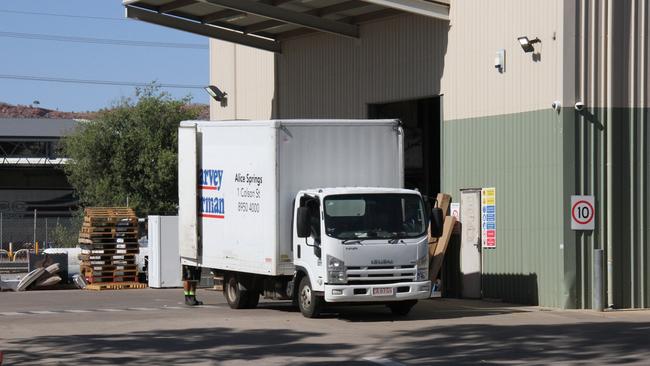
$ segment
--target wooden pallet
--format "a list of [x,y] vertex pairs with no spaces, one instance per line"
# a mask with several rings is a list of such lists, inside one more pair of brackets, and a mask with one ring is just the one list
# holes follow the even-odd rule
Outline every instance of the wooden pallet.
[[121,230],[111,229],[106,229],[86,228],[82,228],[80,233],[80,237],[89,238],[96,238],[94,237],[102,238],[106,237],[110,238],[121,237],[132,237],[137,238],[138,232],[136,229]]
[[123,261],[136,261],[135,254],[122,255],[102,254],[95,254],[83,253],[78,255],[78,259],[81,261],[118,261],[116,260]]
[[118,255],[116,256],[125,255],[132,255],[139,254],[139,249],[99,249],[95,250],[89,249],[88,250],[82,249],[82,253],[84,254],[95,255]]
[[138,243],[132,242],[121,243],[113,242],[109,242],[105,243],[91,243],[93,244],[85,243],[80,243],[79,247],[83,250],[102,250],[107,249],[105,250],[124,249],[139,249]]
[[133,209],[126,207],[89,207],[84,209],[84,215],[88,217],[105,217],[110,218],[123,216],[124,217],[135,217],[135,213]]
[[136,261],[124,260],[89,260],[85,261],[82,261],[80,265],[93,267],[100,266],[123,266],[121,267],[129,266],[133,266],[137,265]]
[[137,264],[121,265],[115,265],[111,264],[107,265],[103,264],[94,264],[86,262],[82,262],[81,265],[81,270],[100,271],[108,272],[113,271],[137,271]]
[[106,290],[111,290],[134,289],[142,289],[147,288],[146,284],[135,282],[106,282],[104,283],[96,283],[88,284],[86,287],[87,290],[99,291]]
[[133,235],[125,237],[121,235],[99,236],[93,236],[83,233],[79,233],[79,244],[99,244],[108,243],[106,244],[115,243],[120,243],[118,244],[127,243],[137,243],[138,241],[137,235]]
[[89,283],[104,282],[122,282],[126,281],[137,280],[138,272],[137,270],[130,270],[100,271],[84,270],[83,274],[85,278],[89,279]]
[[126,275],[116,275],[98,276],[86,275],[84,276],[88,284],[89,283],[112,283],[131,282],[135,282],[138,278],[137,273],[133,273]]

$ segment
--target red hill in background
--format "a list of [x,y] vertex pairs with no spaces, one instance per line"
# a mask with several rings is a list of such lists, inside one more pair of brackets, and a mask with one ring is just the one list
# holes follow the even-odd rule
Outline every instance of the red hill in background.
[[[13,105],[1,102],[0,103],[0,118],[35,118],[80,119],[88,119],[92,120],[98,113],[98,111],[76,112],[67,112],[32,106],[18,105]],[[202,120],[209,120],[209,106],[200,104],[192,104],[191,107],[199,107],[201,112],[198,118]]]

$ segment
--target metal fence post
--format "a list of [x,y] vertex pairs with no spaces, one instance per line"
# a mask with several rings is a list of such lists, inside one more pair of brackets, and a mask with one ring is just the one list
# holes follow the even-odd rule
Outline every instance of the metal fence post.
[[34,214],[33,231],[33,240],[32,244],[33,246],[36,242],[36,227],[37,211],[38,210],[34,209]]
[[593,279],[592,298],[592,309],[598,311],[604,311],[603,294],[603,288],[604,290],[603,282],[604,278],[603,274],[604,254],[604,249],[594,249],[594,253],[593,257],[594,259],[593,267],[594,275]]

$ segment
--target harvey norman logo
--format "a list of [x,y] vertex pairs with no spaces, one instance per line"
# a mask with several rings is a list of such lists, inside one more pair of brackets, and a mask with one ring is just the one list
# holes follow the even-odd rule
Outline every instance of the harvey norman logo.
[[222,194],[223,170],[211,169],[202,169],[199,173],[199,179],[201,192],[200,199],[200,216],[205,218],[222,219],[225,217],[225,203]]
[[223,170],[207,169],[201,169],[199,173],[199,177],[200,185],[202,190],[213,190],[220,191],[221,189],[223,178]]

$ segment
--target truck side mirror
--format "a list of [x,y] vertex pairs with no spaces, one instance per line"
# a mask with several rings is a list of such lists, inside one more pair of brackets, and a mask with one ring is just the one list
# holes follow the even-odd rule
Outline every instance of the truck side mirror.
[[437,207],[431,208],[431,218],[430,222],[431,228],[431,237],[441,237],[443,232],[443,222],[444,218],[442,209]]
[[310,220],[309,209],[303,206],[304,207],[298,207],[296,215],[296,224],[297,236],[300,238],[308,238],[311,234]]

